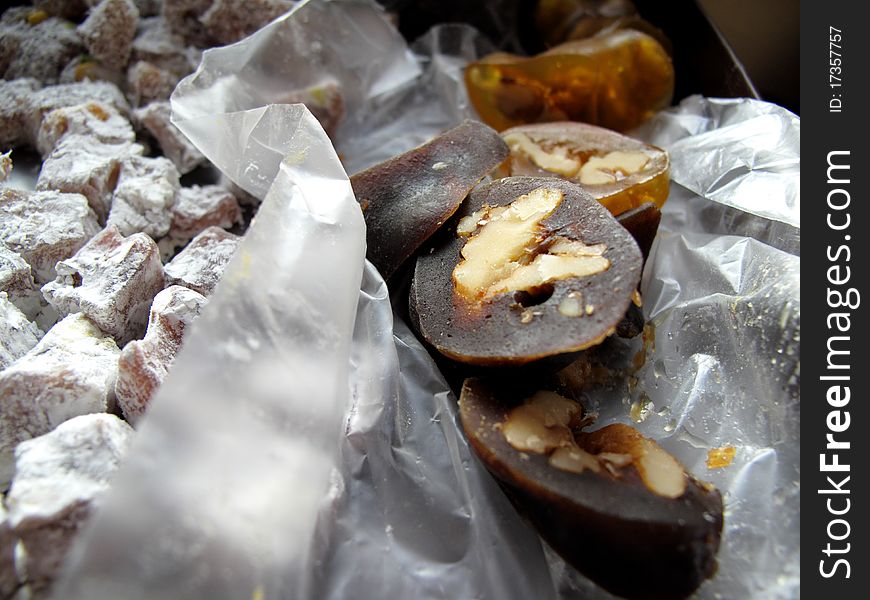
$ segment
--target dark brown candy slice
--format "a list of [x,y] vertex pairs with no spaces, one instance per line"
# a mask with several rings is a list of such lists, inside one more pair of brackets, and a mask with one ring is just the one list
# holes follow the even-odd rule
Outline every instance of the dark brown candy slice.
[[515,176],[519,175],[560,177],[578,184],[608,208],[615,216],[649,202],[662,206],[669,195],[669,158],[666,151],[613,131],[581,123],[559,122],[514,127],[501,133],[511,150],[511,155],[496,173],[501,176]]
[[599,203],[573,183],[557,179],[520,177],[499,180],[476,189],[429,251],[421,252],[416,265],[410,300],[411,317],[424,339],[445,356],[464,363],[486,366],[514,366],[590,348],[607,338],[625,314],[641,276],[641,253],[633,238]]
[[499,135],[487,126],[475,121],[466,121],[461,124],[417,148],[372,167],[351,177],[351,183],[356,197],[362,208],[367,228],[367,257],[378,269],[386,280],[440,227],[451,217],[473,187],[508,156],[508,148]]
[[463,387],[460,402],[461,421],[471,446],[550,545],[580,572],[610,591],[627,598],[674,599],[687,597],[714,572],[723,522],[723,507],[720,492],[694,478],[659,445],[625,424],[612,425],[590,433],[579,432],[584,423],[581,407],[575,402],[548,391],[531,392],[481,379],[467,379]]

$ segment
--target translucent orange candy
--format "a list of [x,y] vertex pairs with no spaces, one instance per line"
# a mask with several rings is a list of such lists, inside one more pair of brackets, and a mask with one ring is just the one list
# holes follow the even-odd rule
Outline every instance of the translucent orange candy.
[[493,54],[469,65],[465,72],[465,80],[471,102],[483,121],[499,131],[522,124],[555,121],[580,121],[619,131],[625,131],[639,125],[657,111],[669,105],[673,95],[674,71],[670,56],[654,38],[635,30],[618,30],[587,39],[570,41],[533,57],[525,57],[504,53]]

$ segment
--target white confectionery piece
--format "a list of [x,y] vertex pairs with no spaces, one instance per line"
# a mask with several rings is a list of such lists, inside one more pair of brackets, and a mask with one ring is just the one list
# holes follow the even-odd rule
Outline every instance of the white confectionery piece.
[[27,142],[30,138],[30,96],[42,86],[36,79],[19,79],[8,81],[0,79],[0,151],[5,151],[16,145]]
[[222,45],[230,44],[250,35],[290,9],[295,2],[289,0],[212,0],[209,9],[202,14],[200,18],[210,41]]
[[167,285],[181,285],[194,290],[207,297],[211,294],[221,277],[225,268],[235,253],[242,238],[217,227],[210,227],[198,235],[176,256],[164,267]]
[[117,144],[106,144],[89,135],[70,134],[63,137],[43,163],[36,185],[37,190],[52,190],[83,195],[87,200],[99,223],[105,223],[111,209],[113,195],[121,173],[122,163],[126,157],[142,155],[144,150],[141,145],[124,142]]
[[116,69],[121,69],[125,67],[130,57],[132,42],[136,33],[139,16],[138,7],[130,0],[103,0],[90,11],[88,17],[77,29],[90,55],[108,67]]
[[164,288],[164,274],[157,245],[148,235],[137,233],[125,238],[113,226],[109,226],[93,238],[72,257],[57,264],[57,279],[43,286],[42,292],[47,301],[62,315],[81,312],[90,318],[104,331],[113,336],[121,346],[133,339],[141,337],[145,330],[150,305],[156,294]]
[[64,84],[88,81],[104,81],[109,82],[119,87],[124,87],[124,77],[122,72],[111,68],[95,60],[91,57],[87,55],[81,55],[72,59],[64,68],[59,77],[59,83]]
[[61,84],[42,88],[34,92],[29,96],[28,117],[28,135],[27,142],[35,146],[42,120],[46,114],[59,108],[94,102],[104,106],[111,106],[125,117],[129,115],[130,109],[128,102],[118,87],[112,83],[104,81],[80,81],[82,82]]
[[37,138],[37,149],[43,157],[47,156],[66,135],[82,135],[104,144],[131,144],[135,142],[135,133],[130,122],[113,107],[95,102],[60,108],[46,114],[41,123]]
[[10,80],[23,77],[31,77],[48,84],[56,83],[63,68],[73,57],[81,53],[82,47],[80,39],[71,23],[63,19],[49,16],[46,12],[26,7],[18,7],[7,10],[0,21],[0,77]]
[[0,372],[28,352],[36,345],[44,333],[33,323],[13,304],[9,300],[5,292],[0,292]]
[[11,151],[6,151],[8,152],[0,154],[0,184],[6,181],[11,173],[13,166],[11,158]]
[[170,120],[171,110],[169,101],[159,101],[135,110],[133,114],[134,121],[149,132],[156,139],[164,154],[168,158],[174,163],[181,174],[186,174],[205,161],[205,157],[200,152]]
[[0,241],[0,292],[7,294],[8,300],[24,313],[28,320],[34,321],[46,305],[39,289],[34,282],[30,265],[17,253],[9,249],[4,243]]
[[153,158],[133,156],[124,160],[121,167],[120,176],[112,198],[112,207],[106,224],[116,226],[122,234],[127,235],[137,232],[143,232],[156,239],[167,234],[171,225],[173,208],[177,191],[180,187],[178,170],[170,160],[162,157]]
[[59,574],[66,554],[76,536],[107,490],[125,455],[132,439],[133,429],[116,416],[109,414],[89,414],[68,420],[49,433],[21,443],[15,450],[15,474],[7,499],[9,525],[20,539],[20,557],[16,565],[20,575],[26,574],[27,582],[34,596],[46,597],[54,580]]
[[119,358],[118,375],[115,390],[118,405],[129,422],[135,425],[145,412],[155,392],[162,382],[182,344],[186,327],[198,317],[207,299],[199,293],[181,286],[170,286],[156,296],[151,308],[147,332],[143,340],[132,341],[124,347]]
[[242,218],[241,210],[235,196],[225,188],[217,185],[200,186],[196,185],[189,187],[184,187],[179,190],[174,208],[170,236],[177,239],[186,241],[191,239],[207,228],[214,226],[228,229],[241,222]]
[[114,340],[103,332],[83,314],[75,314],[66,317],[51,328],[33,349],[0,373],[0,489],[10,480],[13,470],[13,450],[21,441],[47,433],[62,423],[76,416],[107,411],[114,409],[114,384],[116,379],[119,350]]
[[14,563],[14,549],[17,541],[7,517],[7,514],[2,501],[0,501],[0,598],[10,598],[18,586],[18,579],[15,572]]
[[178,76],[149,62],[140,60],[131,64],[127,72],[127,93],[132,105],[137,106],[143,106],[155,101],[163,101],[168,100],[178,81]]
[[80,195],[45,191],[41,192],[30,192],[3,187],[0,191],[0,240],[12,251],[20,255],[31,267],[35,282],[42,284],[55,278],[55,263],[73,255],[92,237],[100,230],[96,218],[85,197]]
[[[188,47],[183,38],[172,32],[163,16],[159,16],[140,20],[139,33],[133,42],[133,53],[131,62],[140,61],[145,61],[176,76],[181,77],[191,72],[199,62],[199,53],[196,49]],[[182,2],[173,2],[173,6],[179,6]]]

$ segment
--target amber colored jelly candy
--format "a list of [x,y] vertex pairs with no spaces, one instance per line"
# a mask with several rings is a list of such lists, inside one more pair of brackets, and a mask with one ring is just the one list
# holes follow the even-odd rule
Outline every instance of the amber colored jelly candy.
[[554,121],[580,121],[624,132],[638,125],[657,111],[669,105],[673,95],[674,71],[670,56],[654,38],[634,30],[619,30],[591,38],[567,42],[531,58],[503,53],[493,54],[469,65],[464,74],[471,102],[483,121],[499,131],[523,124]]
[[669,158],[666,151],[618,133],[582,123],[558,122],[514,127],[501,133],[512,153],[496,172],[497,176],[534,176],[559,177],[577,183],[609,209],[612,214],[618,215],[649,202],[661,207],[667,199],[669,191]]

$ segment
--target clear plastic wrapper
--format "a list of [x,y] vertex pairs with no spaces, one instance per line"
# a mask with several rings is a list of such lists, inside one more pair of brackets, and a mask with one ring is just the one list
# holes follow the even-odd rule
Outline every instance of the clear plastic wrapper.
[[[459,75],[463,63],[486,51],[486,43],[465,26],[441,26],[416,45],[414,57],[372,4],[310,1],[239,44],[206,52],[201,69],[179,86],[173,98],[174,121],[227,176],[265,202],[147,414],[120,475],[74,554],[56,591],[56,598],[271,597],[609,598],[545,547],[517,513],[469,449],[457,424],[455,398],[420,343],[392,313],[385,283],[364,257],[362,219],[336,155],[314,118],[299,106],[273,105],[282,95],[313,83],[304,69],[296,80],[291,67],[316,47],[320,70],[342,83],[348,113],[333,139],[349,173],[417,144],[460,120],[468,111]],[[691,156],[719,143],[722,161],[706,161],[691,177],[677,181],[643,280],[644,308],[655,343],[626,345],[629,352],[645,352],[643,366],[622,386],[588,394],[601,423],[630,422],[659,441],[699,477],[717,484],[726,499],[725,527],[717,577],[701,586],[697,598],[790,598],[799,587],[799,256],[799,222],[791,168],[771,168],[766,176],[726,166],[731,182],[710,192],[718,166],[740,164],[716,131],[730,128],[723,103],[697,98],[664,117],[643,134],[649,141]],[[779,136],[763,136],[764,165],[798,154],[797,119],[782,118]],[[731,232],[729,217],[697,219],[694,205],[725,206],[744,225]],[[737,449],[732,465],[708,471],[707,451],[727,445]],[[780,113],[765,103],[741,104],[742,121]],[[758,206],[775,188],[785,199],[774,208]],[[352,60],[358,72],[344,75],[336,66]],[[793,229],[791,238],[781,235],[781,222]]]

